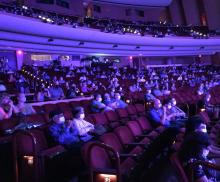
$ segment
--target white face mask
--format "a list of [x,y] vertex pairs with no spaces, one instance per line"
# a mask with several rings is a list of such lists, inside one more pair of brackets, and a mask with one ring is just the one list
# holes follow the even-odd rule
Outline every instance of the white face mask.
[[170,104],[166,107],[169,109],[171,109],[171,105]]
[[85,117],[85,114],[83,113],[81,114],[80,114],[79,118],[82,119],[86,118]]
[[203,149],[203,156],[206,157],[208,156],[209,152],[209,150],[207,149]]
[[98,102],[102,102],[102,98],[98,98],[97,100]]
[[65,121],[65,117],[63,116],[59,118],[59,123],[64,123]]
[[175,106],[176,105],[176,101],[173,101],[173,105]]

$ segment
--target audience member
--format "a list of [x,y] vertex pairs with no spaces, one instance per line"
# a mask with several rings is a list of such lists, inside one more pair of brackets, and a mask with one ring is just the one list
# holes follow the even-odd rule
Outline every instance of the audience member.
[[65,96],[64,95],[63,89],[61,88],[58,81],[55,81],[55,82],[54,86],[50,87],[49,90],[50,95],[52,100],[55,100],[64,99]]
[[26,102],[26,97],[24,93],[19,93],[17,97],[18,103],[16,106],[16,112],[19,113],[23,114],[24,115],[28,115],[35,114],[36,112],[32,106],[29,104],[24,102]]

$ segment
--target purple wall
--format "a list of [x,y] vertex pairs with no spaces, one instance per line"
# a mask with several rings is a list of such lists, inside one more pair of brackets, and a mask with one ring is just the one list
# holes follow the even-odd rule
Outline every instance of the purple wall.
[[183,22],[183,15],[182,17],[180,6],[177,0],[173,0],[170,6],[169,7],[170,14],[172,22],[172,23],[181,25],[185,24]]
[[205,10],[207,18],[208,25],[210,29],[220,29],[220,0],[203,0],[205,6]]
[[15,70],[17,69],[17,64],[16,55],[15,51],[0,51],[0,57],[6,57],[4,58],[8,59],[8,64],[10,69]]
[[[101,8],[101,12],[99,13],[94,11],[93,14],[96,17],[108,18],[119,19],[131,20],[154,21],[160,21],[161,19],[164,20],[167,15],[166,16],[166,11],[165,7],[154,7],[156,8],[150,7],[140,7],[125,6],[109,4],[98,3],[96,2],[92,4],[102,7]],[[136,10],[140,10],[144,11],[144,17],[140,17],[137,15]],[[126,16],[126,12],[125,14],[126,9],[130,9],[131,10],[131,14],[130,16]]]
[[189,24],[196,25],[201,25],[200,20],[200,18],[197,4],[197,0],[183,0],[182,3],[183,1],[183,6],[185,14],[186,20],[186,22],[189,26]]
[[25,4],[32,7],[53,12],[56,12],[61,14],[72,15],[77,15],[82,16],[84,15],[83,8],[83,2],[80,0],[68,1],[69,3],[69,8],[66,8],[58,6],[55,4],[50,5],[50,4],[37,3],[36,0],[24,0]]

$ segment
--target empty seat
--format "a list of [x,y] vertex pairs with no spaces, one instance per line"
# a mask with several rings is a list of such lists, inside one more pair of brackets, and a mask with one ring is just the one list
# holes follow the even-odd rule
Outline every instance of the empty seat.
[[139,116],[145,116],[146,114],[145,108],[143,104],[135,104],[135,107]]
[[116,112],[112,111],[106,111],[108,112],[104,112],[106,116],[106,118],[107,118],[109,122],[109,126],[112,128],[115,128],[120,125],[120,124],[119,120],[120,121],[119,117]]
[[98,113],[90,115],[93,117],[94,124],[98,124],[103,125],[103,126],[108,127],[109,122],[108,121],[105,114],[103,113]]
[[129,120],[129,115],[126,108],[119,108],[114,111],[118,114],[118,115],[120,119],[120,122],[125,123]]
[[130,118],[132,120],[137,118],[137,114],[138,114],[136,109],[134,105],[128,105],[126,108]]
[[[38,182],[36,181],[41,181],[45,180],[45,170],[46,168],[45,163],[51,161],[58,155],[64,152],[65,150],[62,146],[58,145],[51,148],[48,148],[47,142],[45,137],[43,131],[38,130],[34,130],[26,131],[22,131],[18,132],[14,135],[13,140],[14,159],[16,167],[15,168],[15,175],[17,180],[22,182],[29,181]],[[48,165],[50,163],[47,163],[47,167]]]
[[101,143],[95,142],[87,142],[83,147],[83,156],[85,156],[84,160],[86,163],[89,169],[90,173],[90,181],[115,181],[113,182],[120,181],[126,181],[126,177],[127,179],[133,171],[135,161],[133,159],[129,158],[125,160],[122,162],[120,161],[119,154],[111,147],[107,145]]
[[44,109],[46,113],[50,113],[52,111],[59,109],[57,105],[55,104],[45,104],[44,107]]

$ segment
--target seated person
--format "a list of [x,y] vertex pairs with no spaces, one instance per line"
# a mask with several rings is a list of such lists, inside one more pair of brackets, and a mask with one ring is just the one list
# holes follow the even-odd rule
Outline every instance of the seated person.
[[42,85],[38,87],[37,92],[36,99],[38,102],[42,102],[49,99],[50,98],[50,94],[49,89],[45,88],[45,86],[43,83]]
[[[179,156],[183,164],[185,170],[188,171],[190,167],[190,163],[194,161],[200,160],[201,161],[214,163],[214,161],[207,158],[209,151],[210,142],[208,134],[203,132],[193,132],[185,138],[180,151]],[[192,167],[193,173],[193,181],[204,182],[210,182],[219,181],[216,177],[216,172],[204,166],[200,165],[196,165]]]
[[91,108],[92,112],[97,113],[105,111],[111,110],[113,109],[107,106],[103,103],[102,102],[102,98],[100,94],[96,94],[94,97],[94,100],[92,101]]
[[159,88],[159,85],[157,84],[154,89],[153,92],[154,96],[158,97],[159,96],[163,96],[163,94]]
[[178,128],[182,126],[182,124],[181,123],[177,123],[174,119],[173,121],[174,115],[170,113],[169,112],[170,107],[171,109],[171,104],[169,103],[165,103],[165,104],[162,108],[162,105],[159,99],[155,99],[153,104],[153,108],[150,109],[149,113],[149,117],[153,125],[153,126],[164,125],[166,127],[176,127]]
[[186,117],[186,116],[185,112],[180,109],[180,108],[176,106],[176,99],[174,98],[170,98],[169,101],[171,104],[171,110],[170,108],[171,113],[175,113],[176,120],[177,119],[178,119],[182,117]]
[[166,107],[162,107],[162,105],[159,99],[155,99],[153,105],[154,106],[150,109],[149,114],[149,118],[152,122],[153,126],[163,125],[165,126],[169,126],[170,124],[170,119],[169,121],[166,115]]
[[151,89],[147,89],[145,97],[145,100],[148,102],[155,100],[157,98],[151,93]]
[[186,128],[185,135],[186,137],[189,133],[190,134],[194,132],[199,132],[197,131],[207,133],[207,130],[206,125],[203,121],[201,117],[198,115],[196,115],[191,117],[187,120],[185,127]]
[[114,109],[115,108],[115,104],[114,99],[113,100],[110,96],[110,94],[106,93],[104,95],[104,99],[103,103],[108,106]]
[[19,113],[24,114],[22,115],[27,115],[36,114],[36,112],[32,106],[33,105],[31,105],[27,103],[25,103],[26,101],[26,97],[24,93],[20,93],[19,95],[18,93],[17,101],[18,99],[18,104],[16,106],[16,112]]
[[65,98],[63,90],[60,86],[59,83],[59,81],[55,81],[54,86],[50,87],[49,91],[50,93],[51,99],[54,100],[64,99]]
[[85,116],[84,109],[81,107],[75,107],[75,109],[74,107],[72,111],[73,117],[73,121],[72,119],[71,124],[75,129],[79,135],[80,139],[80,140],[85,141],[91,140],[93,137],[93,136],[89,134],[93,133],[95,128],[94,125],[84,120]]
[[1,97],[0,100],[0,120],[7,119],[11,117],[14,111],[15,114],[16,113],[16,109],[14,105],[12,100],[6,95],[5,95]]
[[123,108],[127,107],[127,104],[122,100],[121,99],[121,95],[119,93],[115,93],[115,101],[114,99],[115,107],[118,108]]
[[49,133],[53,140],[54,141],[68,148],[74,147],[76,143],[80,142],[79,137],[77,132],[78,131],[74,129],[71,124],[66,122],[63,113],[59,110],[55,110],[49,113],[49,118],[52,123],[49,128]]
[[72,84],[70,87],[68,86],[66,94],[66,98],[70,99],[76,97],[76,96],[79,91],[77,88],[75,84]]

